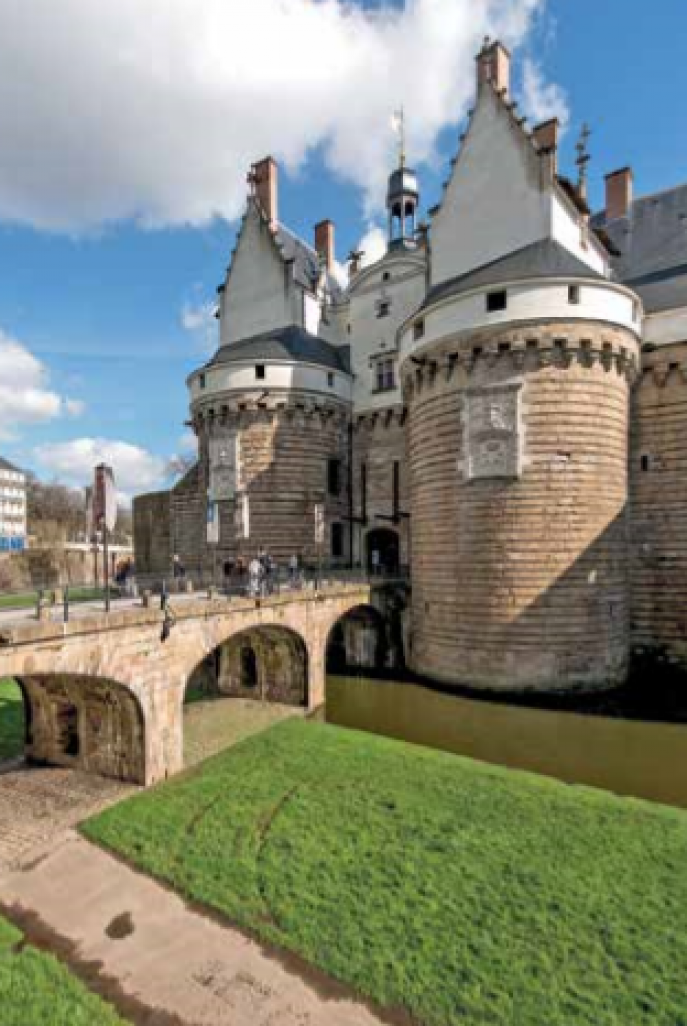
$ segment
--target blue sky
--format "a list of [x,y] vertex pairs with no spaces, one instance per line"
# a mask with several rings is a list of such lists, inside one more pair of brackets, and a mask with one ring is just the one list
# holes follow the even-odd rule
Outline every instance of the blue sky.
[[[294,57],[293,124],[276,110],[270,127],[269,94],[239,74],[218,88],[208,69],[223,73],[225,54],[215,52],[217,27],[210,23],[206,42],[194,41],[202,69],[184,92],[184,75],[174,76],[189,2],[176,0],[177,20],[156,57],[164,71],[152,81],[130,60],[141,109],[126,91],[113,96],[90,57],[88,13],[84,0],[66,0],[76,29],[68,44],[54,34],[35,37],[38,4],[28,0],[22,7],[0,0],[0,95],[6,95],[11,75],[16,92],[0,113],[0,325],[0,453],[41,474],[84,484],[92,456],[120,459],[122,488],[129,493],[160,485],[166,460],[184,446],[185,375],[207,357],[213,325],[198,314],[211,303],[231,254],[248,161],[271,150],[281,158],[280,218],[309,240],[315,222],[327,216],[335,220],[340,261],[379,218],[377,203],[393,144],[386,126],[396,96],[408,113],[411,155],[419,153],[424,208],[435,203],[458,137],[473,74],[474,36],[483,30],[470,20],[476,9],[499,8],[495,19],[519,44],[514,53],[514,92],[523,95],[523,61],[537,73],[529,111],[567,110],[568,123],[562,146],[562,170],[573,173],[574,143],[583,119],[592,125],[590,187],[594,206],[602,204],[604,173],[629,163],[634,169],[636,195],[667,188],[687,178],[686,63],[687,7],[683,0],[663,0],[654,6],[621,0],[483,0],[420,0],[413,6],[431,38],[443,7],[464,8],[464,23],[455,23],[455,56],[438,33],[440,56],[454,78],[455,105],[442,77],[428,80],[410,70],[376,88],[359,72],[360,49],[368,48],[375,61],[408,68],[408,39],[418,35],[416,25],[404,33],[389,4],[367,4],[379,17],[373,26],[344,19],[334,0],[327,4],[327,23],[312,23],[312,0],[292,0],[303,20],[298,36],[313,29],[314,46],[331,31],[326,58],[303,73]],[[10,57],[24,46],[36,60],[19,90]],[[103,135],[97,133],[99,104],[119,104]],[[246,17],[231,1],[221,15],[230,41],[233,20]],[[287,62],[272,86],[279,95],[291,88]],[[348,95],[353,109],[341,117],[329,108]],[[251,25],[242,25],[236,35],[252,44]],[[430,45],[412,59],[431,65]],[[185,111],[186,96],[195,92],[199,107]],[[197,114],[208,96],[208,120]],[[130,0],[118,0],[122,20]],[[52,85],[46,98],[46,61]],[[152,138],[162,123],[165,139]],[[363,126],[356,134],[356,106]],[[409,12],[395,3],[396,17]],[[180,110],[179,138],[173,137]]]

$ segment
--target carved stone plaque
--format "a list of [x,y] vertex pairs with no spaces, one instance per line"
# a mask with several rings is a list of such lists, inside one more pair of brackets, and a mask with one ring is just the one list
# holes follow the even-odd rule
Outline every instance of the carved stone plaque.
[[466,444],[466,475],[468,479],[499,477],[519,477],[521,473],[523,439],[522,432],[520,403],[522,390],[522,382],[511,382],[503,384],[470,389],[467,394],[465,434]]
[[210,498],[214,501],[230,500],[234,498],[237,489],[238,439],[236,432],[230,432],[217,438],[211,438],[209,444],[210,477],[209,486]]

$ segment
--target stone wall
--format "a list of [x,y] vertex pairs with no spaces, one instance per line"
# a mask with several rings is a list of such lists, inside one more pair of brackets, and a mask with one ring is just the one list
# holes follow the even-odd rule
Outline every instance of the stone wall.
[[626,525],[629,385],[637,363],[637,341],[628,331],[592,324],[539,324],[479,333],[460,343],[438,345],[420,366],[406,365],[405,388],[409,411],[413,583],[411,664],[417,671],[440,680],[479,687],[556,690],[613,686],[625,677],[629,650],[628,554]]
[[[406,442],[406,410],[401,405],[360,415],[354,418],[353,445],[353,478],[354,514],[356,518],[354,555],[356,563],[364,565],[368,559],[370,544],[366,540],[371,531],[382,529],[395,532],[398,538],[399,562],[407,565],[409,558],[409,534],[408,517],[410,504]],[[398,465],[399,484],[398,519],[394,521],[394,464]],[[363,466],[365,470],[365,502],[363,502]]]
[[137,575],[143,578],[148,575],[164,576],[170,573],[172,560],[171,539],[170,492],[164,491],[137,496],[133,501],[133,529],[135,562]]
[[301,706],[307,706],[307,651],[301,638],[289,631],[277,628],[264,628],[259,630],[245,631],[222,646],[220,650],[218,687],[221,694],[249,699]]
[[630,475],[632,558],[632,644],[636,654],[664,658],[687,669],[687,343],[667,346],[643,354],[643,372],[633,394]]
[[98,556],[98,563],[96,568],[94,552],[86,551],[72,551],[59,548],[49,549],[28,549],[21,553],[0,553],[0,590],[17,592],[36,588],[69,585],[91,584],[97,579],[102,580],[102,552]]

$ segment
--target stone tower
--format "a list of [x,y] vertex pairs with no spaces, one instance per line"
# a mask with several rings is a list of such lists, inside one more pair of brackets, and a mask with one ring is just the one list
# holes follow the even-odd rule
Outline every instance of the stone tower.
[[416,671],[439,680],[478,687],[558,690],[612,686],[625,678],[629,653],[629,606],[627,533],[629,397],[639,358],[640,303],[632,291],[609,280],[607,251],[589,226],[587,205],[572,184],[556,175],[555,125],[547,124],[546,147],[525,131],[508,98],[508,54],[495,43],[478,56],[478,99],[465,138],[432,225],[431,284],[422,307],[401,327],[400,344],[408,424],[413,585],[411,662]]

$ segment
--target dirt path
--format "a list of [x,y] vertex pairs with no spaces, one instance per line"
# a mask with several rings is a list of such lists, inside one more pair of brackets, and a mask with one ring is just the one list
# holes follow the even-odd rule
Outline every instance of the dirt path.
[[0,872],[0,903],[18,914],[30,938],[48,938],[100,981],[100,986],[134,1022],[180,1023],[189,1026],[377,1026],[381,1021],[364,1005],[350,999],[342,989],[315,976],[306,981],[296,967],[266,952],[258,943],[189,909],[177,895],[130,869],[70,831],[52,852],[19,870]]

